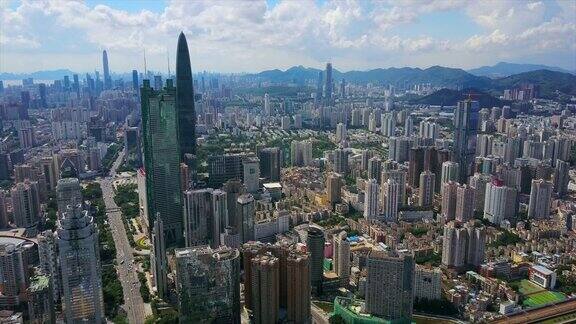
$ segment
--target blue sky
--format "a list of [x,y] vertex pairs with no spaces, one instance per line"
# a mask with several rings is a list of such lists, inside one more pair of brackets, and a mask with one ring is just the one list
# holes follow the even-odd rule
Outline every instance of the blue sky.
[[82,1],[54,0],[0,0],[0,72],[27,72],[46,69],[67,68],[81,72],[101,69],[101,50],[108,49],[111,68],[119,72],[142,68],[142,55],[146,51],[149,68],[165,70],[167,55],[174,56],[177,36],[181,30],[186,33],[190,47],[193,69],[228,72],[249,72],[275,68],[285,69],[295,65],[320,67],[330,60],[340,70],[362,70],[379,67],[404,66],[425,67],[440,65],[467,69],[484,65],[491,65],[501,61],[544,64],[576,69],[576,0],[543,1],[495,0],[475,1],[453,0],[407,0],[401,1],[335,0],[255,0],[251,1],[229,0],[145,0],[90,0]]

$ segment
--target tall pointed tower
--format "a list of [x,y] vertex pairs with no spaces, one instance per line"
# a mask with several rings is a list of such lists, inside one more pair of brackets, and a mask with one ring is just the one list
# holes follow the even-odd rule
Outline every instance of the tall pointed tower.
[[179,143],[180,147],[181,161],[193,168],[191,156],[196,153],[196,117],[194,103],[194,97],[192,76],[189,53],[186,38],[183,32],[181,32],[178,39],[176,65],[176,89],[177,99]]

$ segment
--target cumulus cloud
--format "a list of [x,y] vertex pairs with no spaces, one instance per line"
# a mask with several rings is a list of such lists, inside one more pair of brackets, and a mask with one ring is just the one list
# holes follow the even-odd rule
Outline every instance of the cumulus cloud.
[[[574,1],[545,1],[489,0],[479,1],[449,0],[364,1],[356,0],[318,2],[314,0],[284,1],[270,7],[265,0],[245,1],[171,0],[161,12],[143,11],[129,12],[102,5],[90,6],[81,1],[57,0],[24,0],[15,6],[0,0],[0,44],[4,62],[35,49],[35,61],[41,66],[64,64],[52,59],[65,50],[71,68],[82,71],[93,69],[100,50],[108,48],[112,68],[119,70],[131,70],[145,49],[151,67],[159,69],[165,67],[167,51],[173,53],[178,33],[182,30],[187,34],[194,68],[224,71],[251,71],[269,68],[284,68],[297,64],[321,66],[324,61],[331,60],[344,69],[398,65],[427,66],[437,64],[467,66],[479,64],[478,58],[496,59],[513,55],[576,50],[576,6]],[[481,27],[475,34],[461,36],[429,34],[427,30],[404,32],[425,17],[442,11],[451,11],[466,16],[471,23]],[[85,62],[86,58],[91,56],[93,52],[93,61]],[[35,68],[33,62],[27,67]]]

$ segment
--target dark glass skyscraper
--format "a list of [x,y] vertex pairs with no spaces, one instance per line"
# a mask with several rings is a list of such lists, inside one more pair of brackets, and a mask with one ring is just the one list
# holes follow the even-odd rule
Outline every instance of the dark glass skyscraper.
[[137,70],[132,70],[132,77],[133,89],[137,91],[138,91],[139,87],[139,83],[138,74]]
[[327,62],[326,67],[326,74],[325,85],[324,89],[325,93],[324,96],[327,102],[330,104],[332,100],[333,87],[332,70],[332,64]]
[[160,217],[163,223],[166,245],[177,245],[183,241],[183,224],[180,179],[180,155],[178,139],[178,114],[176,104],[176,91],[170,78],[166,83],[164,90],[157,91],[151,88],[149,80],[143,80],[143,85],[141,89],[142,124],[144,148],[146,180],[146,194],[148,206],[149,223],[153,225],[156,217]]
[[113,88],[112,87],[112,81],[110,75],[109,67],[108,62],[108,58],[106,50],[104,50],[103,53],[103,63],[104,83],[104,88],[105,90]]
[[185,35],[181,33],[178,40],[176,64],[176,78],[177,86],[176,90],[179,130],[179,134],[178,138],[180,147],[180,153],[182,161],[192,167],[190,156],[196,154],[196,117],[194,103],[194,96],[192,76],[189,53]]
[[459,181],[462,183],[467,183],[467,178],[469,174],[469,169],[474,157],[475,149],[475,144],[477,129],[477,123],[479,107],[479,102],[468,99],[463,101],[459,101],[454,114],[454,138],[453,159],[460,165],[459,172]]

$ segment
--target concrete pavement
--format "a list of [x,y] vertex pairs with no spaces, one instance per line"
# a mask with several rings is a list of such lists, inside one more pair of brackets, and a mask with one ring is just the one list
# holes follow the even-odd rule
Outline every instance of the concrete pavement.
[[122,219],[121,211],[114,201],[114,192],[112,182],[116,174],[117,169],[121,163],[123,158],[123,153],[121,152],[114,163],[108,176],[98,181],[101,185],[106,211],[117,253],[117,272],[123,288],[124,298],[124,308],[128,316],[129,323],[138,324],[144,323],[145,319],[147,315],[145,306],[139,290],[140,286],[133,257],[133,250],[129,243]]

